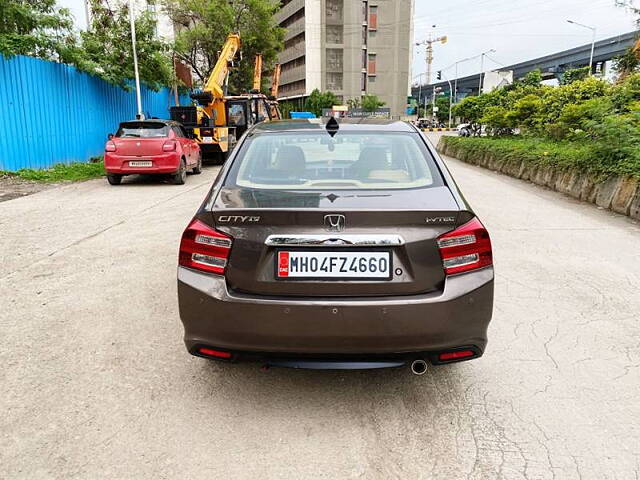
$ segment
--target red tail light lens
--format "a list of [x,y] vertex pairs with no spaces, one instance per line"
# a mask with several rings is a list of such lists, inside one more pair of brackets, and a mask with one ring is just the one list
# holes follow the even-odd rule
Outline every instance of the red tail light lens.
[[212,357],[228,359],[232,356],[230,352],[220,351],[212,349],[202,347],[198,349],[198,353],[199,353],[203,355]]
[[450,232],[444,234],[437,238],[437,242],[441,255],[445,272],[449,275],[470,271],[492,265],[492,253],[491,244],[488,232],[477,218],[473,219],[460,227]]
[[163,151],[168,152],[175,151],[176,149],[176,142],[174,141],[168,141],[163,144]]
[[199,220],[194,219],[186,229],[182,236],[179,254],[179,265],[197,270],[224,275],[227,262],[232,244],[232,238],[229,236],[217,231]]
[[105,146],[105,151],[109,152],[113,152],[116,151],[116,146],[114,142],[112,141],[108,141]]
[[439,354],[439,361],[445,361],[456,360],[458,359],[472,357],[476,355],[472,350],[463,350],[461,351],[447,352]]

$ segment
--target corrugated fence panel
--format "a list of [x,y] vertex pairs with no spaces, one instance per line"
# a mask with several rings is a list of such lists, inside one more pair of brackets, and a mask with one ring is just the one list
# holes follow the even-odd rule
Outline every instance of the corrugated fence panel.
[[[135,92],[121,89],[94,77],[78,71],[72,67],[29,57],[19,56],[7,59],[0,56],[0,170],[14,171],[23,168],[47,168],[57,163],[82,162],[102,153],[108,133],[114,132],[121,121],[134,119],[136,111]],[[174,96],[168,88],[155,92],[142,86],[143,111],[147,117],[169,118],[169,106],[174,105]],[[179,99],[182,105],[190,104],[190,99],[186,94]]]

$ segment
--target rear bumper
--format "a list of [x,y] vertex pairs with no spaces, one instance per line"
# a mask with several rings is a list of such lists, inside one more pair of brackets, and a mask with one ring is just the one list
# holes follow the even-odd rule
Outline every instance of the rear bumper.
[[453,349],[464,346],[474,348],[480,357],[487,343],[487,328],[492,316],[494,275],[491,267],[475,272],[448,277],[443,291],[432,294],[378,298],[297,298],[257,297],[230,292],[223,277],[205,274],[178,267],[178,289],[180,316],[185,328],[185,344],[192,354],[201,346],[211,346],[239,354],[280,354],[325,356],[330,355],[402,357],[418,352],[426,354]]
[[[145,157],[118,155],[113,153],[105,152],[104,159],[105,170],[110,174],[119,174],[123,175],[134,174],[166,174],[175,173],[179,168],[181,157],[179,152],[172,152],[164,154],[144,156]],[[149,160],[153,162],[151,167],[129,167],[129,161],[140,161]]]

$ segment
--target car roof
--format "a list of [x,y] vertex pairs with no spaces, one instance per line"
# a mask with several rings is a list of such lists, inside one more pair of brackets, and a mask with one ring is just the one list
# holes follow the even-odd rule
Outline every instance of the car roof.
[[179,125],[179,123],[175,121],[171,120],[160,119],[156,118],[151,118],[153,119],[147,119],[143,120],[139,119],[135,119],[127,121],[120,122],[120,125],[126,124],[137,123],[157,123],[165,125]]
[[[366,118],[345,118],[341,119],[337,119],[340,131],[377,131],[400,132],[409,132],[414,133],[417,131],[414,126],[406,122],[397,120]],[[252,128],[254,133],[260,133],[279,132],[286,131],[290,132],[299,131],[320,130],[325,129],[329,118],[323,117],[324,118],[281,120],[276,120],[259,123]]]

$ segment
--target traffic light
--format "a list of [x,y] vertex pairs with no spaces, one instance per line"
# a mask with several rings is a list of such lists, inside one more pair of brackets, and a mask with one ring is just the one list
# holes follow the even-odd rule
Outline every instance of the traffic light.
[[441,80],[442,78],[442,71],[437,71],[437,80]]

